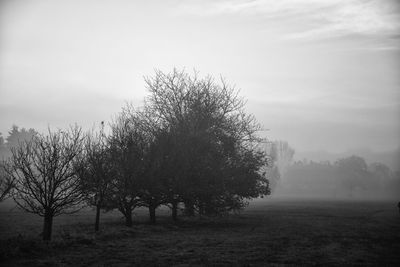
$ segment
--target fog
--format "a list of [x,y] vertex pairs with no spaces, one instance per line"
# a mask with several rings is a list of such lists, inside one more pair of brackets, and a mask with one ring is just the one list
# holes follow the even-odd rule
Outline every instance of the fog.
[[13,266],[400,266],[400,0],[33,0],[0,0],[0,266]]
[[[271,197],[319,197],[339,199],[394,198],[398,195],[400,132],[400,60],[400,9],[397,1],[340,1],[271,1],[267,0],[203,1],[148,1],[140,3],[135,1],[42,1],[1,0],[0,5],[0,131],[5,139],[13,124],[45,133],[48,127],[63,128],[76,122],[87,130],[103,121],[108,123],[127,101],[141,107],[143,98],[148,94],[143,77],[151,75],[158,69],[168,72],[174,67],[190,71],[194,69],[202,75],[210,74],[218,80],[220,76],[240,90],[240,94],[247,101],[246,110],[255,116],[265,130],[259,135],[269,140],[286,140],[295,152],[292,159],[279,167],[279,177],[270,178],[274,186]],[[351,174],[338,171],[336,161],[354,156],[362,157],[365,164]],[[382,163],[390,169],[384,175],[374,168],[374,163]],[[363,171],[364,179],[350,182],[350,178],[359,175],[358,170]]]
[[345,170],[336,164],[332,164],[328,162],[297,162],[288,168],[287,172],[283,174],[272,196],[278,199],[289,198],[345,200],[389,200],[396,201],[400,193],[400,185],[399,172],[393,172],[386,167],[380,164],[371,164],[365,169],[360,169],[348,167],[349,169]]
[[400,193],[399,151],[395,151],[383,153],[375,153],[369,150],[349,151],[341,153],[330,153],[322,151],[299,153],[293,149],[287,141],[280,140],[264,143],[260,148],[272,157],[273,165],[267,171],[272,191],[267,200],[272,199],[278,200],[289,199],[338,200],[342,201],[385,200],[396,201]]

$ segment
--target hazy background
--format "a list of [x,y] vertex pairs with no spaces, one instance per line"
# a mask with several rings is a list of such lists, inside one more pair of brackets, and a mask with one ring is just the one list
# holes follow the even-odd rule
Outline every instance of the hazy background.
[[341,155],[356,153],[366,158],[383,155],[396,162],[391,155],[399,155],[400,139],[400,5],[398,1],[317,0],[269,1],[189,1],[81,1],[40,1],[2,0],[0,6],[0,130],[5,137],[13,124],[42,131],[49,127],[64,127],[75,122],[87,128],[103,120],[109,121],[112,115],[119,111],[127,100],[139,106],[146,93],[143,76],[153,75],[155,67],[167,72],[174,67],[199,70],[201,75],[221,76],[241,90],[241,95],[248,100],[247,107],[269,131],[264,133],[271,139],[287,140],[296,151],[295,159],[336,159]]

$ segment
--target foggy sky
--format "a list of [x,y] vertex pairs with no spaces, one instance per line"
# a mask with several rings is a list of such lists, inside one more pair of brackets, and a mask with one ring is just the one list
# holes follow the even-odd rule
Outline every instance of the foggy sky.
[[143,76],[153,75],[155,69],[170,71],[173,67],[184,68],[190,72],[194,67],[202,75],[211,74],[217,78],[221,76],[241,90],[241,94],[247,101],[247,110],[255,115],[262,125],[270,130],[265,133],[269,138],[286,140],[297,150],[327,150],[337,152],[353,148],[367,148],[379,151],[396,149],[400,144],[400,41],[400,6],[397,1],[317,0],[191,1],[49,1],[6,0],[0,2],[0,131],[5,137],[12,124],[43,131],[48,127],[64,127],[75,122],[87,128],[103,120],[108,121],[128,100],[139,106],[146,94]]

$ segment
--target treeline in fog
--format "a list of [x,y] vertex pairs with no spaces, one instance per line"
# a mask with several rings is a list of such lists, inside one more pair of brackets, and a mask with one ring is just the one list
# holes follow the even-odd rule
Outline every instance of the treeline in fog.
[[[126,105],[110,124],[101,123],[98,129],[85,133],[80,126],[73,126],[68,129],[50,130],[45,134],[13,127],[4,143],[2,138],[2,150],[8,157],[2,162],[0,187],[3,198],[11,197],[22,210],[44,217],[43,239],[51,239],[53,218],[61,214],[73,213],[88,205],[96,208],[95,230],[99,230],[100,210],[119,210],[124,217],[127,226],[132,226],[133,212],[137,207],[148,207],[151,222],[156,222],[156,208],[162,205],[170,207],[173,220],[177,220],[179,211],[189,216],[196,214],[217,215],[243,208],[250,199],[268,195],[270,191],[267,169],[272,165],[271,157],[259,149],[260,140],[256,134],[260,127],[253,116],[244,112],[245,103],[235,90],[224,81],[218,83],[211,77],[200,78],[195,75],[189,75],[183,71],[176,70],[167,74],[157,71],[155,75],[145,79],[149,93],[141,108]],[[14,139],[27,140],[14,145]]]
[[284,196],[314,198],[353,199],[397,199],[400,195],[400,171],[392,171],[389,167],[382,163],[373,163],[367,164],[364,158],[354,155],[339,159],[333,163],[326,161],[317,162],[304,160],[292,163],[285,171],[281,178],[279,186],[276,191],[276,195]]
[[11,155],[11,150],[12,148],[16,148],[19,144],[21,142],[28,141],[38,132],[31,128],[30,129],[20,128],[16,125],[13,125],[8,133],[8,137],[3,137],[2,133],[0,133],[0,160],[3,160],[10,157]]

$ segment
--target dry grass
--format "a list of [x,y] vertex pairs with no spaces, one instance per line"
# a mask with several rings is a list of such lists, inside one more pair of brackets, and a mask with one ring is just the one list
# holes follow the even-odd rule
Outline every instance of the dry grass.
[[157,225],[146,224],[147,217],[143,210],[138,212],[135,225],[131,228],[124,227],[122,217],[117,213],[103,214],[101,232],[95,235],[92,230],[93,211],[86,211],[72,216],[59,218],[55,221],[54,240],[48,244],[44,243],[38,238],[41,228],[41,219],[24,213],[4,211],[0,214],[1,256],[6,266],[167,266],[202,266],[206,265],[221,266],[302,265],[351,265],[400,266],[400,217],[395,203],[381,202],[340,202],[318,201],[269,201],[252,205],[241,214],[220,218],[183,218],[177,223],[172,223],[164,210]]

